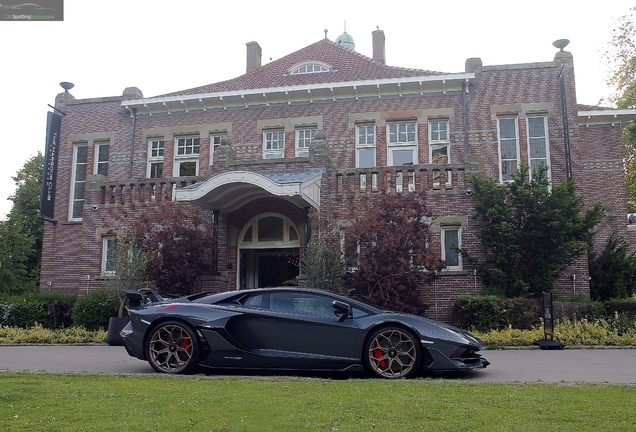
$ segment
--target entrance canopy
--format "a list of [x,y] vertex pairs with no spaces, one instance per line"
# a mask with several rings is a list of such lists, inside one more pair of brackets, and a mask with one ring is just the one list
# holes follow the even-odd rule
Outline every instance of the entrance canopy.
[[176,190],[175,201],[191,201],[205,208],[220,210],[226,212],[234,211],[254,200],[267,197],[276,196],[286,200],[301,208],[309,206],[319,209],[320,201],[320,189],[322,176],[325,171],[321,169],[306,169],[302,170],[285,170],[256,172],[242,171],[233,171],[216,175],[204,181]]

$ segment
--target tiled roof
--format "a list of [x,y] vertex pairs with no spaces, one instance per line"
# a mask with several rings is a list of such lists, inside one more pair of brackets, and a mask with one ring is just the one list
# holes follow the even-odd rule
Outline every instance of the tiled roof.
[[[234,79],[167,94],[162,96],[190,95],[205,93],[239,90],[337,82],[356,81],[428,75],[436,75],[442,73],[425,70],[392,67],[337,44],[327,39],[323,39],[315,43],[277,60],[262,66]],[[295,75],[286,74],[291,67],[305,61],[319,61],[333,66],[333,71],[329,72]]]

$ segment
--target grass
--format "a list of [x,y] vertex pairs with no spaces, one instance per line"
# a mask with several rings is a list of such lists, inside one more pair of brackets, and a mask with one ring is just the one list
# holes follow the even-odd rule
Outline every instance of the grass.
[[632,431],[636,426],[633,408],[636,404],[636,387],[624,385],[503,384],[423,379],[389,381],[369,379],[332,380],[311,378],[259,377],[252,378],[191,376],[116,376],[77,374],[0,373],[0,431],[168,431],[172,430],[205,431],[299,430],[318,431],[367,431],[372,429],[394,431],[495,431],[508,430],[531,431]]

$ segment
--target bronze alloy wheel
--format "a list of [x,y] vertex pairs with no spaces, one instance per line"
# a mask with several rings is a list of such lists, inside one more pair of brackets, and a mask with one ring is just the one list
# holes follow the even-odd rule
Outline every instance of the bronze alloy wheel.
[[159,372],[175,374],[192,372],[197,367],[199,359],[199,343],[195,333],[187,324],[178,322],[167,322],[162,324],[153,330],[147,344],[147,357],[150,364],[155,370]]
[[417,370],[419,366],[421,349],[417,339],[409,332],[403,329],[394,327],[379,329],[370,336],[367,350],[367,354],[365,358],[365,363],[370,372],[379,377],[386,378],[402,378],[412,376]]

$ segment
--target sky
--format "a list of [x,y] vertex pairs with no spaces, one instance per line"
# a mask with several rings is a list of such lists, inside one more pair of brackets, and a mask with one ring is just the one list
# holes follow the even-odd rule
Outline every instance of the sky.
[[[63,91],[58,83],[66,81],[76,84],[71,92],[76,99],[121,95],[126,87],[136,86],[148,97],[227,80],[246,73],[246,42],[257,41],[262,49],[262,63],[266,64],[321,40],[326,29],[328,39],[334,40],[345,31],[354,38],[356,52],[372,57],[372,31],[379,28],[385,32],[387,65],[453,73],[463,72],[466,58],[480,57],[484,65],[552,61],[557,50],[551,43],[558,39],[570,39],[567,51],[573,53],[578,103],[594,105],[614,91],[605,84],[609,68],[602,57],[618,18],[629,13],[636,0],[608,0],[587,5],[579,0],[537,0],[527,3],[490,0],[448,0],[444,2],[405,0],[394,3],[368,0],[304,2],[284,0],[251,1],[191,0],[110,0],[106,2],[79,0],[64,0],[64,22],[0,22],[0,77],[2,81],[0,120],[2,155],[0,159],[0,220],[11,210],[10,196],[16,192],[12,177],[38,152],[44,153],[47,105],[54,105],[55,96]],[[20,0],[2,0],[4,4],[25,3]]]

